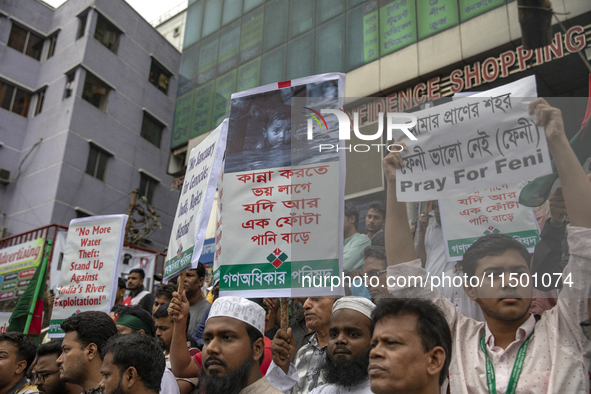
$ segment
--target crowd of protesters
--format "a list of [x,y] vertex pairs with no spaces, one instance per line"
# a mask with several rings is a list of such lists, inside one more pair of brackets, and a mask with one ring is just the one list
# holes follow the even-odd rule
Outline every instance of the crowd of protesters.
[[[343,261],[344,273],[352,278],[364,275],[376,279],[371,286],[349,286],[344,297],[322,297],[250,300],[238,297],[219,297],[219,283],[212,284],[206,298],[202,291],[205,275],[204,266],[188,271],[180,293],[176,284],[160,284],[154,296],[143,287],[145,273],[140,269],[131,270],[127,283],[120,279],[111,315],[92,311],[77,313],[60,323],[65,336],[36,346],[32,338],[13,332],[0,334],[0,394],[41,393],[53,394],[188,393],[210,394],[335,393],[589,393],[589,380],[587,372],[591,356],[589,287],[591,283],[591,186],[564,133],[561,113],[540,98],[530,103],[530,112],[536,114],[536,125],[542,125],[562,184],[550,199],[548,212],[538,214],[542,237],[532,255],[515,239],[498,233],[481,237],[468,249],[459,263],[446,262],[438,202],[427,202],[415,221],[408,221],[407,206],[396,199],[396,169],[405,166],[400,153],[391,153],[382,160],[387,183],[387,201],[370,203],[366,217],[367,234],[358,233],[359,211],[348,204],[345,209]],[[458,288],[421,286],[389,286],[388,277],[455,275],[463,274],[491,279],[483,286]],[[531,281],[514,285],[496,278],[514,273],[528,275],[538,272],[573,274],[571,284],[533,288]],[[289,302],[289,329],[280,329],[281,302]]]

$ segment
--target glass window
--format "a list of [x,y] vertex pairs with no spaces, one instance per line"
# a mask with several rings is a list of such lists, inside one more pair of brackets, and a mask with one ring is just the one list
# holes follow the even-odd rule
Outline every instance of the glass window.
[[195,45],[190,48],[183,51],[181,58],[179,74],[179,85],[183,81],[187,79],[195,79],[197,72],[197,64],[199,55],[200,47],[199,45]]
[[4,83],[0,81],[0,107],[5,108],[3,109],[9,110],[11,109],[12,101],[14,93],[15,88],[12,86]]
[[199,85],[204,84],[214,79],[216,75],[216,69],[218,53],[219,33],[203,40],[200,44],[200,51],[198,61],[198,67],[197,82]]
[[350,9],[364,2],[366,0],[347,0],[347,9]]
[[31,99],[31,94],[17,88],[12,107],[12,112],[16,113],[24,117],[27,117],[30,103]]
[[84,36],[86,27],[86,24],[88,16],[88,12],[87,12],[77,18],[79,18],[79,22],[77,35],[77,39],[78,39]]
[[264,3],[264,0],[245,0],[244,3],[244,9],[243,13],[246,13],[252,10],[260,5]]
[[38,35],[24,29],[14,24],[13,23],[8,42],[8,46],[37,60],[40,60],[44,41],[44,38]]
[[0,107],[20,115],[24,117],[28,117],[28,112],[31,99],[31,94],[21,89],[2,82],[0,80]]
[[217,74],[221,75],[237,67],[240,48],[240,40],[241,34],[240,21],[237,21],[222,29],[220,33],[220,38],[218,59]]
[[37,101],[35,111],[35,116],[42,112],[42,109],[44,101],[45,94],[45,90],[42,90],[37,96]]
[[[365,64],[364,57],[364,42],[367,41],[370,48],[370,38],[364,37],[364,10],[365,4],[347,12],[346,17],[346,63],[348,72]],[[376,8],[375,12],[370,16],[374,17],[372,26],[367,26],[368,32],[366,36],[372,35],[371,39],[375,40],[373,52],[369,52],[371,49],[366,50],[373,57],[377,58],[379,52],[378,33],[378,13]]]
[[242,23],[240,45],[240,63],[243,64],[261,55],[262,50],[264,19],[264,7],[260,7],[246,15],[243,16]]
[[288,12],[288,8],[289,4],[288,0],[273,0],[267,3],[265,11],[264,33],[263,50],[265,52],[273,48],[286,42],[287,40]]
[[344,12],[345,8],[345,3],[341,0],[317,0],[317,23],[319,24],[324,22]]
[[211,34],[220,29],[221,16],[222,12],[222,5],[223,3],[219,0],[206,0],[205,7],[204,21],[203,22],[202,37],[206,37]]
[[289,35],[290,39],[313,28],[315,25],[315,0],[290,0],[289,25]]
[[152,62],[149,77],[149,82],[151,83],[164,93],[167,94],[168,89],[169,81],[171,74],[154,59],[152,59]]
[[37,60],[40,60],[44,42],[44,38],[43,38],[30,32],[29,31],[29,35],[26,49],[25,54]]
[[55,34],[49,38],[49,46],[48,50],[47,59],[51,58],[55,53],[55,49],[57,41],[57,38],[58,34]]
[[345,34],[345,16],[342,15],[316,28],[316,42],[315,49],[316,53],[315,60],[315,73],[338,72],[344,71],[344,42],[343,38]]
[[20,52],[24,52],[25,47],[28,34],[29,32],[14,24],[13,23],[11,30],[8,42],[8,46]]
[[119,38],[121,33],[119,29],[118,29],[102,15],[98,14],[97,24],[96,27],[94,37],[106,47],[112,51],[112,52],[117,53],[118,46],[119,42]]
[[314,31],[311,31],[301,36],[296,39],[292,40],[288,43],[287,70],[287,80],[303,77],[314,74]]
[[161,139],[162,134],[164,127],[161,123],[151,116],[145,112],[144,113],[141,131],[141,137],[142,137],[157,147],[160,147]]
[[75,78],[76,72],[77,71],[73,70],[66,75],[67,79],[66,85],[65,88],[65,92],[64,97],[66,98],[70,97],[73,91]]
[[285,75],[286,49],[286,44],[285,44],[263,55],[261,63],[261,85],[282,81],[286,80]]
[[91,143],[87,162],[86,173],[102,181],[104,181],[106,170],[107,162],[111,154],[107,152],[99,147]]
[[229,23],[241,16],[242,10],[242,0],[224,0],[224,4],[222,20],[222,25],[224,26]]
[[201,36],[201,31],[203,19],[203,13],[204,3],[205,2],[201,1],[196,4],[188,8],[185,26],[185,32],[183,44],[183,48],[187,48],[192,45],[199,41]]
[[108,96],[110,89],[105,83],[92,74],[87,71],[84,86],[82,97],[84,99],[96,107],[106,112],[108,100]]
[[142,197],[146,197],[148,204],[152,205],[153,197],[155,188],[159,182],[142,172],[140,174],[141,176],[139,190],[139,195]]

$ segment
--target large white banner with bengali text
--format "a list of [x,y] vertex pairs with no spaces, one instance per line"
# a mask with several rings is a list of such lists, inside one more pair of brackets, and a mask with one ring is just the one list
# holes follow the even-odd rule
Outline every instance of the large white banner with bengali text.
[[[320,152],[311,148],[320,142],[306,139],[308,114],[323,109],[338,109],[344,86],[344,74],[325,74],[265,86],[233,95],[228,131],[228,139],[223,180],[221,245],[216,252],[220,262],[220,290],[222,295],[235,295],[247,297],[279,297],[342,294],[341,287],[333,293],[327,278],[341,276],[342,270],[344,191],[344,152]],[[327,119],[328,125],[322,135],[323,140],[338,144],[338,127],[336,119]]]
[[551,173],[550,159],[543,127],[535,126],[535,115],[528,115],[528,104],[537,97],[535,77],[531,76],[506,85],[461,99],[413,113],[418,119],[417,125],[410,130],[417,137],[417,141],[404,140],[409,151],[402,153],[406,166],[397,172],[397,196],[399,201],[424,201],[452,197],[458,193],[480,190],[512,182],[528,180]]

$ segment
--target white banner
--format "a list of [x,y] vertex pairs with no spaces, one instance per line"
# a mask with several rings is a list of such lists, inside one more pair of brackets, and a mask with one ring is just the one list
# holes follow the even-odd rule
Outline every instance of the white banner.
[[439,204],[447,261],[456,261],[461,260],[464,253],[479,237],[493,233],[501,233],[512,237],[522,243],[532,254],[539,237],[539,230],[533,208],[520,206],[518,202],[519,194],[527,182],[523,181],[518,184],[504,185],[470,193],[459,193],[452,199],[439,199]]
[[[326,142],[338,145],[338,122],[335,115],[319,121],[316,115],[325,109],[335,110],[339,108],[344,86],[344,75],[335,73],[314,76],[268,85],[232,95],[223,183],[223,219],[222,244],[218,244],[221,294],[248,297],[293,297],[332,295],[340,294],[343,288],[332,291],[330,277],[340,277],[342,273],[344,169],[344,151],[319,152],[317,144]],[[308,124],[314,128],[312,133],[308,133]],[[317,119],[315,124],[307,121]]]
[[114,302],[117,288],[117,281],[121,251],[123,246],[125,229],[128,215],[107,215],[75,219],[70,222],[63,261],[52,313],[49,333],[49,337],[60,337],[64,335],[59,326],[69,316],[85,311],[100,311],[108,313]]
[[543,127],[534,125],[535,115],[528,115],[528,104],[537,97],[535,77],[531,76],[485,92],[414,113],[418,119],[417,125],[411,129],[418,141],[406,141],[409,151],[402,153],[406,167],[397,171],[397,196],[399,201],[424,201],[451,197],[460,192],[469,192],[497,186],[511,182],[529,180],[551,173],[550,159]]
[[177,276],[187,269],[197,267],[206,236],[206,232],[214,200],[226,144],[228,119],[226,119],[196,147],[192,149],[176,213],[164,267],[164,280],[165,284],[170,278]]

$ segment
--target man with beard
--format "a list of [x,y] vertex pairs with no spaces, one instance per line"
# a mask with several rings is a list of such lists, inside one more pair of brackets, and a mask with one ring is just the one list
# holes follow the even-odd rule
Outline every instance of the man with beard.
[[[555,307],[543,313],[538,323],[529,312],[534,278],[530,276],[530,256],[524,246],[511,237],[500,234],[491,234],[477,239],[463,256],[462,265],[467,278],[464,288],[469,297],[480,305],[486,322],[477,322],[458,313],[454,305],[442,296],[438,289],[425,286],[388,288],[397,297],[429,297],[441,309],[450,328],[455,347],[449,375],[451,392],[460,394],[492,392],[495,385],[498,392],[541,393],[589,393],[588,367],[591,357],[591,342],[579,324],[588,318],[588,290],[591,283],[591,208],[591,186],[566,136],[560,110],[549,106],[544,99],[539,98],[529,103],[529,114],[536,113],[535,125],[542,127],[562,185],[565,204],[571,223],[567,230],[571,254],[562,276],[570,283],[563,287]],[[406,204],[396,200],[396,169],[405,166],[401,154],[392,152],[382,160],[387,182],[387,205],[388,215],[386,221],[388,276],[397,278],[397,284],[401,276],[414,279],[414,283],[426,283],[427,274],[416,257],[413,242],[407,226]],[[516,282],[509,282],[512,277],[521,278]]]
[[103,362],[101,352],[108,339],[117,334],[117,326],[105,312],[87,311],[72,316],[63,321],[60,326],[65,333],[62,343],[62,352],[56,361],[60,367],[60,378],[64,381],[82,386],[84,394],[102,393],[98,387],[102,379],[101,368]]
[[36,384],[40,393],[51,394],[78,394],[82,391],[82,387],[71,383],[67,383],[60,378],[60,370],[56,359],[62,354],[62,339],[55,339],[47,343],[40,345],[37,350],[37,355],[35,367],[35,371],[32,375],[32,383]]
[[203,365],[202,370],[190,355],[184,340],[184,336],[189,304],[185,294],[181,296],[176,292],[169,307],[169,313],[174,322],[171,350],[171,363],[174,374],[181,377],[192,377],[199,375],[199,393],[248,394],[280,394],[281,392],[270,385],[266,377],[262,377],[259,364],[263,361],[264,346],[265,312],[262,307],[251,301],[238,297],[220,297],[212,304],[203,335],[204,343],[202,355]]
[[[118,311],[118,315],[113,319],[117,326],[118,334],[125,335],[135,333],[140,334],[144,334],[150,337],[154,337],[156,332],[154,325],[154,321],[151,315],[146,311],[137,305],[135,306],[122,306]],[[161,380],[160,394],[179,394],[179,386],[173,374],[170,370],[166,369]]]
[[102,364],[101,373],[103,377],[100,386],[106,394],[159,394],[161,382],[165,367],[164,356],[156,340],[144,334],[132,333],[131,334],[115,336],[108,341],[103,351],[104,360]]
[[[371,319],[371,314],[375,306],[372,302],[363,297],[354,297],[350,296],[338,299],[334,303],[330,320],[329,336],[326,357],[320,369],[325,384],[315,387],[307,387],[309,394],[342,394],[346,393],[371,394],[367,370],[369,363],[370,344],[373,331],[373,323]],[[281,389],[286,390],[290,385],[295,385],[299,379],[298,371],[292,363],[287,374],[282,380]]]
[[[172,372],[172,369],[170,363],[170,348],[174,324],[168,313],[169,302],[160,306],[155,312],[153,316],[154,318],[154,323],[156,330],[156,336],[160,346],[164,352],[167,369]],[[175,377],[181,394],[188,394],[197,386],[198,380],[197,378],[188,379],[184,378]]]

